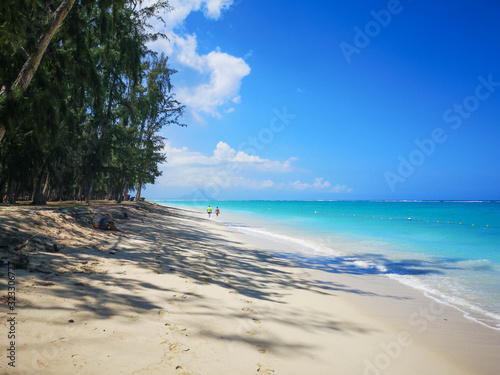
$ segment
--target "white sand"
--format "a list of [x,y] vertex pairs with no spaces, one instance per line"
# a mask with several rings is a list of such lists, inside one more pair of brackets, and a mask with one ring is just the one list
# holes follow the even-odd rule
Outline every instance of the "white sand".
[[[456,310],[436,303],[412,289],[382,276],[328,272],[298,267],[289,261],[273,255],[266,250],[280,251],[285,244],[260,240],[234,231],[200,215],[177,209],[152,205],[125,204],[96,207],[101,211],[111,211],[115,216],[126,211],[130,220],[115,220],[127,233],[105,233],[72,223],[63,223],[53,211],[26,212],[20,215],[13,211],[0,210],[1,224],[9,230],[15,224],[28,235],[40,228],[38,248],[31,243],[21,250],[31,259],[28,270],[16,269],[17,326],[16,336],[16,369],[9,367],[5,355],[0,361],[0,372],[23,374],[366,374],[497,374],[500,367],[500,334],[465,318]],[[0,341],[4,354],[7,343],[7,310],[3,303],[0,318]],[[42,251],[43,240],[63,248],[55,254]],[[0,269],[0,295],[6,295],[6,266]]]

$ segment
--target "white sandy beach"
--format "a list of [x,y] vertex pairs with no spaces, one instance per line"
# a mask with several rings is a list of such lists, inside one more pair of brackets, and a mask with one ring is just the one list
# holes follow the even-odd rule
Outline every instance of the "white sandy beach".
[[[380,275],[369,275],[334,268],[320,270],[305,266],[300,267],[274,253],[289,250],[286,243],[273,242],[242,234],[200,214],[175,208],[129,202],[120,205],[95,203],[90,211],[83,207],[62,212],[60,207],[36,208],[2,207],[0,211],[3,245],[0,249],[2,258],[16,263],[16,309],[15,368],[9,366],[5,354],[0,361],[0,372],[10,374],[309,374],[410,374],[497,374],[500,367],[500,333],[463,317],[459,311],[433,301],[415,290]],[[2,351],[8,353],[7,266],[0,267],[1,320],[0,339]],[[84,223],[97,213],[111,212],[124,233],[97,231]],[[49,251],[55,243],[58,252]]]

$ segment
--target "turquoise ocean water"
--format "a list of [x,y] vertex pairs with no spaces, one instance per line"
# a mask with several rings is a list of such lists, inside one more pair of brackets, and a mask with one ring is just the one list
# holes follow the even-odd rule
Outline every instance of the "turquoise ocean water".
[[221,215],[217,220],[242,232],[275,240],[292,242],[301,251],[283,255],[298,261],[301,265],[333,272],[364,273],[380,273],[419,290],[428,296],[459,309],[467,317],[495,329],[500,329],[500,202],[430,202],[314,201],[159,201],[156,203],[205,211],[208,204],[221,209]]

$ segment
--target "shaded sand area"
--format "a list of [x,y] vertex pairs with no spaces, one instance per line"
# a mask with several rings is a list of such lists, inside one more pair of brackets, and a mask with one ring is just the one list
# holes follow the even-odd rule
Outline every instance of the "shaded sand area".
[[[126,202],[119,205],[95,202],[90,207],[61,204],[44,207],[0,207],[0,257],[15,266],[16,307],[15,368],[8,366],[8,347],[7,265],[0,266],[0,346],[1,350],[0,373],[25,374],[290,374],[497,374],[500,367],[500,333],[466,319],[457,311],[436,303],[413,290],[379,275],[370,275],[336,264],[319,267],[304,265],[300,267],[278,253],[291,250],[284,245],[246,236],[194,212],[147,203]],[[105,212],[110,212],[124,233],[98,231],[89,225]]]

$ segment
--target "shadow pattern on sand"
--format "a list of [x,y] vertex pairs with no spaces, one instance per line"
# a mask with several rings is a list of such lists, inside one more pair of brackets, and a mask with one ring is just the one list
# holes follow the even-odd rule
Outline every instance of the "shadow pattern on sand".
[[[142,281],[140,275],[125,275],[119,269],[105,273],[100,268],[101,263],[111,260],[119,264],[134,264],[145,271],[160,274],[174,274],[195,285],[213,284],[227,289],[229,293],[270,304],[283,304],[283,296],[294,290],[306,290],[334,297],[337,292],[344,292],[372,296],[381,296],[369,291],[357,289],[339,283],[310,280],[292,269],[297,266],[329,272],[359,275],[382,272],[377,268],[359,268],[350,257],[322,258],[307,258],[292,254],[280,254],[258,250],[245,244],[205,230],[206,219],[185,213],[181,210],[145,203],[128,203],[120,205],[97,205],[90,208],[68,209],[57,207],[19,211],[0,210],[1,219],[0,255],[2,260],[8,260],[19,269],[19,281],[33,287],[36,292],[73,301],[77,310],[100,319],[113,317],[164,311],[166,303],[148,300],[141,292],[146,289],[157,289],[169,295],[176,292],[167,285],[163,286]],[[375,328],[360,326],[350,322],[336,320],[329,316],[317,316],[305,322],[298,320],[291,312],[284,323],[299,327],[306,331],[326,331],[345,334],[369,334]],[[367,257],[391,270],[416,274],[439,273],[435,265],[414,260],[394,262],[372,253]],[[232,342],[241,341],[276,350],[299,351],[307,349],[299,345],[273,342],[257,338],[249,339],[236,334],[223,339]],[[89,223],[105,212],[110,212],[126,233],[106,232],[92,229]],[[194,317],[203,305],[205,296],[193,292],[188,295],[194,311],[184,310]],[[60,312],[68,309],[68,315],[75,311],[75,307],[52,305],[44,308]],[[38,308],[21,296],[19,303],[21,309]],[[6,266],[0,267],[1,283],[5,284]],[[270,310],[260,315],[271,322],[274,318]],[[233,314],[234,319],[248,319],[248,313]],[[217,338],[216,332],[204,331],[200,335]],[[382,298],[402,298],[385,294]]]
[[354,255],[342,256],[324,256],[308,257],[293,253],[283,253],[275,255],[283,258],[291,260],[302,267],[333,273],[343,273],[356,275],[377,274],[419,275],[439,274],[443,274],[443,270],[461,269],[452,265],[465,260],[457,258],[437,258],[433,260],[402,259],[397,261],[387,258],[380,254],[363,253],[358,256]]

